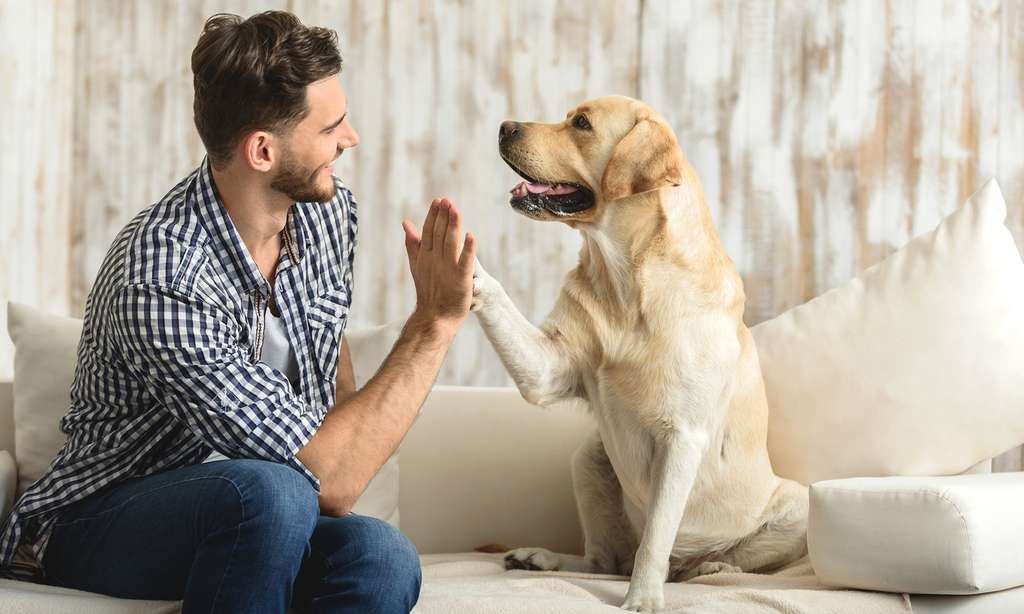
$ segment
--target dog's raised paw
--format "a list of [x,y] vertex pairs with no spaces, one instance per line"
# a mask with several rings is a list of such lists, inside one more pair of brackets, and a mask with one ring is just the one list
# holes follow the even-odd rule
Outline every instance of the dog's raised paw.
[[476,259],[474,263],[473,286],[470,311],[479,311],[489,304],[500,290],[500,284],[483,269],[483,268]]
[[516,569],[535,571],[553,571],[559,569],[559,559],[558,555],[548,550],[541,548],[519,548],[509,552],[504,558],[505,568],[509,570]]

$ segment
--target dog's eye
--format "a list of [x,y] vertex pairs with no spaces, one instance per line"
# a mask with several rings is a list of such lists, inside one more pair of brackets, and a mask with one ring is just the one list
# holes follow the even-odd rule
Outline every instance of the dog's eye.
[[572,125],[576,128],[580,130],[590,130],[593,128],[585,115],[579,114],[573,118]]

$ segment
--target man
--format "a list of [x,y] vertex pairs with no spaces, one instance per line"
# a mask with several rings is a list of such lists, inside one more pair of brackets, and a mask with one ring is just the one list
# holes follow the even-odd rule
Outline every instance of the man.
[[407,612],[419,597],[420,571],[415,548],[387,523],[349,513],[352,505],[411,425],[470,306],[475,242],[468,232],[462,249],[460,211],[447,199],[432,202],[421,233],[404,219],[406,249],[417,295],[416,306],[394,348],[372,380],[356,392],[343,333],[351,300],[357,205],[348,189],[332,175],[333,161],[359,140],[348,120],[335,32],[305,27],[289,13],[268,12],[244,20],[229,14],[209,19],[193,53],[195,122],[208,154],[202,165],[158,202],[135,217],[115,238],[88,299],[69,411],[60,424],[69,439],[46,475],[26,491],[0,535],[0,567],[7,575],[129,598],[184,599],[183,612],[282,612],[291,605],[322,612]]

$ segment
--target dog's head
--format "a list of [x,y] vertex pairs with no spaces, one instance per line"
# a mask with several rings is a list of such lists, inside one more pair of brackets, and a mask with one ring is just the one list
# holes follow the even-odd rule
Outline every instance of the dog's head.
[[499,131],[499,148],[502,158],[525,180],[512,190],[511,207],[529,217],[541,220],[557,220],[569,223],[594,220],[602,209],[630,196],[681,184],[686,163],[673,132],[665,120],[645,103],[626,97],[608,96],[586,102],[569,111],[564,121],[555,124],[503,122]]

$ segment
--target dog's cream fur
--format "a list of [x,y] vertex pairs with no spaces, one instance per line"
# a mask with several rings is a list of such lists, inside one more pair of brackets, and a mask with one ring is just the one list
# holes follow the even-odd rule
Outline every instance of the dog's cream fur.
[[[546,183],[574,183],[591,189],[595,205],[573,215],[541,209],[526,212],[530,218],[561,221],[580,231],[584,239],[579,265],[569,273],[553,311],[539,329],[517,311],[500,285],[476,263],[473,311],[525,399],[540,406],[575,397],[587,401],[598,426],[573,458],[573,482],[586,544],[584,557],[555,554],[535,547],[513,550],[505,560],[510,567],[574,570],[632,575],[623,609],[650,612],[664,607],[663,582],[723,571],[767,571],[804,556],[806,549],[807,488],[773,474],[766,447],[768,409],[755,345],[742,319],[745,298],[742,283],[716,232],[698,180],[665,120],[643,103],[624,97],[605,97],[582,104],[558,124],[518,124],[521,135],[502,146],[502,156],[524,175]],[[582,129],[572,121],[583,113],[592,128]]]

